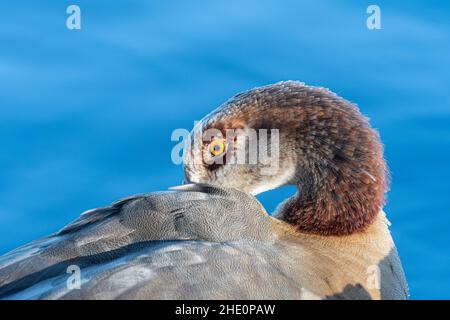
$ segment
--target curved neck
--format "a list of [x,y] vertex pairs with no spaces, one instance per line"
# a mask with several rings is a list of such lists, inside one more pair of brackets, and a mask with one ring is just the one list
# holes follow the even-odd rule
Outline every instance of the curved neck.
[[[327,110],[333,115],[326,115],[322,109],[311,108],[304,118],[309,120],[301,121],[295,132],[295,139],[297,146],[296,176],[293,183],[297,185],[298,191],[296,195],[285,201],[278,211],[277,216],[281,219],[296,226],[299,231],[314,234],[341,236],[363,231],[372,223],[384,204],[384,196],[387,189],[387,169],[383,156],[383,152],[378,133],[369,126],[367,119],[363,117],[355,107],[346,101],[340,108]],[[292,141],[293,137],[285,136]]]
[[298,190],[297,194],[285,201],[279,210],[277,215],[281,219],[296,226],[298,230],[302,232],[330,236],[341,236],[363,231],[372,223],[384,204],[384,196],[385,188],[379,182],[372,174],[361,171],[348,175],[337,175],[332,172],[325,173],[325,177],[317,181],[318,176],[308,175],[302,177],[303,181],[298,184]]

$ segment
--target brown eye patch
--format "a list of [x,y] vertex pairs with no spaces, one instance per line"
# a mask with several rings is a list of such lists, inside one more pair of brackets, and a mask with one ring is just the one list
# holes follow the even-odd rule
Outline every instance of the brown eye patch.
[[225,153],[225,144],[223,140],[219,139],[215,140],[213,140],[209,145],[209,150],[211,155],[215,157],[218,157]]
[[[227,159],[232,156],[235,148],[236,137],[234,133],[237,129],[233,128],[225,128],[222,123],[217,123],[213,126],[209,126],[203,129],[203,159],[209,170],[215,170],[227,163]],[[228,133],[230,135],[228,138]],[[228,131],[231,130],[231,133]]]
[[220,138],[220,139],[215,138],[210,142],[206,141],[204,144],[204,161],[210,170],[216,170],[221,166],[225,164],[226,160],[225,156],[226,152],[225,140]]

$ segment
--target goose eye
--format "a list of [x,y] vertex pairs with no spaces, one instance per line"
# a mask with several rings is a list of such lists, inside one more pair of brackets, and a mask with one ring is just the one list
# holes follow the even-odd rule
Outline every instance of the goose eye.
[[211,154],[216,157],[219,156],[224,153],[225,149],[225,146],[223,141],[221,140],[215,140],[210,143],[209,148]]

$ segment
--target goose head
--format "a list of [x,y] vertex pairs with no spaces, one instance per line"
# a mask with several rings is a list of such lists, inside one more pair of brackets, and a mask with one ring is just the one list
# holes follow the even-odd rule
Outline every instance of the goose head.
[[370,225],[382,208],[387,187],[387,170],[378,133],[370,125],[367,118],[363,116],[355,105],[324,88],[311,87],[295,81],[287,81],[253,89],[236,95],[206,116],[194,126],[185,150],[184,164],[186,181],[196,183],[206,183],[235,188],[254,195],[286,185],[298,186],[298,192],[279,206],[276,217],[293,225],[302,232],[324,235],[346,235],[362,231]]

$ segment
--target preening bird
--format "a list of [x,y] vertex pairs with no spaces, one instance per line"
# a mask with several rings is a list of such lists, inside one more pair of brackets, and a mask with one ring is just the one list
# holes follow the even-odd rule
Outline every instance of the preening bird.
[[[407,299],[408,291],[404,273],[382,209],[388,185],[388,173],[379,136],[355,105],[325,89],[307,86],[299,82],[287,81],[253,89],[236,95],[204,118],[195,126],[186,145],[184,163],[186,184],[172,190],[128,197],[103,208],[90,210],[55,234],[23,246],[0,257],[0,298],[5,299]],[[298,186],[297,193],[279,205],[271,217],[253,195],[285,185]],[[72,275],[66,272],[72,265],[79,269],[79,288],[74,288],[68,283]]]

